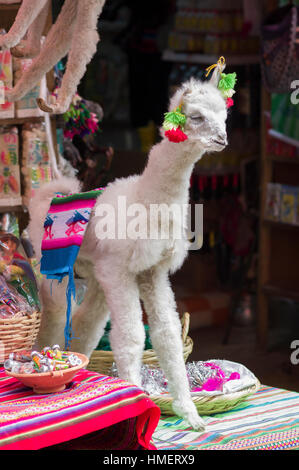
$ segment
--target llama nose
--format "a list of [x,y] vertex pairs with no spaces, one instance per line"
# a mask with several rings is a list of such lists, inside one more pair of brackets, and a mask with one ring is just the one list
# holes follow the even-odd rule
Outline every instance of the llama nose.
[[222,143],[226,146],[228,142],[227,140],[227,136],[226,133],[218,133],[217,136],[217,140]]

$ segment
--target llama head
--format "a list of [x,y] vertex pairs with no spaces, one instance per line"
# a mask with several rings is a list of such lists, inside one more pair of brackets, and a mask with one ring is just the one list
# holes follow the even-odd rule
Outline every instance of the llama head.
[[[200,152],[214,152],[223,150],[227,144],[226,124],[228,103],[227,99],[231,98],[227,92],[219,88],[220,81],[223,68],[216,67],[210,80],[204,82],[192,78],[181,86],[173,96],[170,103],[170,110],[177,112],[176,116],[180,117],[178,110],[182,113],[183,126],[179,126],[178,134],[183,128],[182,139],[179,134],[177,142],[182,142],[182,145],[195,144]],[[170,112],[165,115],[166,119],[163,126],[166,132],[165,135],[171,140],[169,136],[172,131],[170,122],[168,130],[167,115],[174,114]]]

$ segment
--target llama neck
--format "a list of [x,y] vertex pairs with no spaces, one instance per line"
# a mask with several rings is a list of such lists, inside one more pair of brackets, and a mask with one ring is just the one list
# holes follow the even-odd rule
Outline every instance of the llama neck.
[[148,163],[141,177],[141,189],[143,198],[148,196],[152,202],[161,203],[169,203],[174,202],[187,203],[189,199],[189,189],[191,176],[195,162],[205,153],[199,151],[197,146],[190,144],[189,145],[172,143],[165,139],[152,148],[149,155]]

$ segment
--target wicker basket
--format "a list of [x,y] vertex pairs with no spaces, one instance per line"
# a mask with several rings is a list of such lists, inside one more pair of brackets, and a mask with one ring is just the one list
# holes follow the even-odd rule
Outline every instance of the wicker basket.
[[[260,386],[260,382],[257,380],[255,384],[252,386],[236,392],[229,394],[210,396],[203,396],[196,393],[192,393],[192,399],[197,409],[199,414],[204,415],[226,412],[236,407],[250,396],[259,390]],[[155,396],[150,396],[151,400],[157,404],[161,410],[162,415],[166,415],[170,416],[175,415],[172,406],[173,398],[168,394]]]
[[[113,353],[110,351],[94,350],[90,358],[88,369],[91,371],[97,372],[105,375],[109,375],[112,365],[114,361]],[[185,363],[191,353],[193,348],[193,343],[192,339],[188,335],[189,328],[190,322],[190,317],[189,313],[185,313],[182,318],[182,329],[183,351]],[[149,366],[154,367],[159,367],[159,362],[154,350],[150,349],[144,351],[143,356],[143,363]]]
[[0,354],[0,363],[3,363],[5,359],[7,359],[10,353],[19,351],[23,349],[31,349],[36,339],[39,330],[41,318],[40,312],[35,311],[30,317],[25,315],[7,319],[0,319],[0,346],[4,348],[3,354]]

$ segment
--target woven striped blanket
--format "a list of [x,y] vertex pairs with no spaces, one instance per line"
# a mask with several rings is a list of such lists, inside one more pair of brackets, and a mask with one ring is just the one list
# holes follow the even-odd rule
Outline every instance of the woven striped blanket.
[[177,450],[278,450],[299,449],[299,394],[291,391],[262,386],[260,390],[236,408],[226,413],[203,417],[206,425],[206,432],[202,434],[191,430],[188,425],[176,417],[162,417],[154,434],[154,442],[159,450],[173,449]]
[[58,194],[53,198],[44,223],[44,234],[41,246],[42,255],[40,272],[45,275],[49,279],[55,279],[61,282],[64,277],[68,276],[68,284],[66,292],[67,302],[66,323],[64,332],[65,336],[65,348],[68,349],[73,335],[72,326],[71,298],[75,298],[74,264],[78,255],[90,217],[98,196],[102,194],[105,188],[98,188],[98,189],[82,193],[66,195]]
[[63,392],[46,395],[35,395],[30,388],[25,387],[16,379],[6,375],[4,369],[0,367],[0,450],[36,450],[68,441],[93,433],[93,441],[97,440],[99,449],[156,449],[151,440],[160,416],[160,409],[137,387],[129,384],[117,378],[108,377],[84,370],[79,371],[71,382]]

